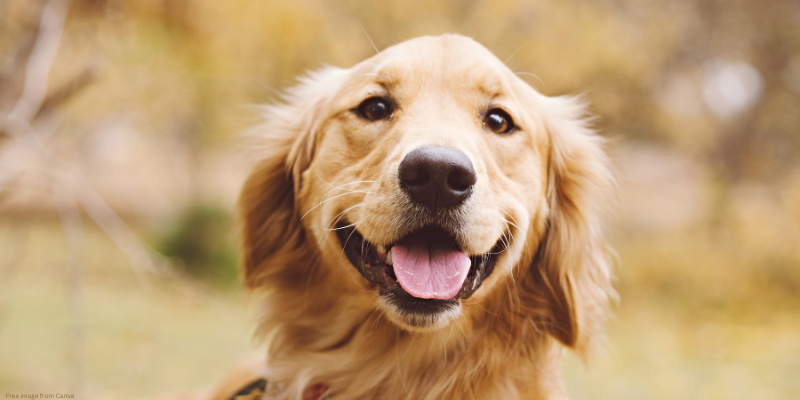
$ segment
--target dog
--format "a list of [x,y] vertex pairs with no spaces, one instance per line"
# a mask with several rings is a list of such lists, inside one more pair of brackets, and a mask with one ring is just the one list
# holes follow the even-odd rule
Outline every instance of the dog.
[[[329,67],[308,74],[286,93],[283,103],[266,107],[264,123],[252,130],[253,152],[259,160],[243,186],[239,203],[245,287],[266,294],[257,332],[268,344],[267,357],[259,372],[239,379],[240,383],[238,399],[566,399],[558,362],[564,346],[585,357],[603,339],[602,326],[613,298],[611,252],[604,238],[602,218],[615,185],[602,139],[590,128],[583,103],[575,97],[547,97],[535,91],[481,44],[462,36],[449,34],[435,37],[419,37],[393,46],[348,69]],[[264,378],[248,386],[248,378]],[[232,398],[233,391],[217,398]]]

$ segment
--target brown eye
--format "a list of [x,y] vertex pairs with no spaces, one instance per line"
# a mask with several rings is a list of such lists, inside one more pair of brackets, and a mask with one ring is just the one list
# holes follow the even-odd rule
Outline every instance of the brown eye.
[[488,111],[484,119],[485,126],[493,132],[502,134],[509,133],[515,126],[511,117],[504,110],[497,108]]
[[363,118],[370,121],[377,121],[390,117],[393,110],[392,104],[388,100],[381,97],[372,97],[363,101],[357,108],[359,115]]

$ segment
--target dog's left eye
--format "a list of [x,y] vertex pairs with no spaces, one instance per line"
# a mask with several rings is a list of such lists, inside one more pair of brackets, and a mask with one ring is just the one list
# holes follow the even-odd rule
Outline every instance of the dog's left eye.
[[484,119],[484,123],[487,128],[493,132],[503,134],[511,132],[515,127],[513,120],[508,113],[503,110],[498,108],[495,108],[488,111]]
[[373,121],[381,120],[387,118],[392,115],[393,109],[392,104],[387,99],[380,97],[372,97],[363,101],[357,108],[359,115],[366,120]]

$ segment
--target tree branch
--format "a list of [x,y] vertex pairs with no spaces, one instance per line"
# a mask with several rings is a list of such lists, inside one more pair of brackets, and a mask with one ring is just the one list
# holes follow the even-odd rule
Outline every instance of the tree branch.
[[48,81],[50,71],[59,48],[67,12],[69,0],[49,0],[45,5],[43,11],[37,39],[26,66],[25,81],[22,94],[11,112],[0,120],[0,130],[5,131],[14,136],[18,136],[27,131],[31,122],[41,107],[47,95]]

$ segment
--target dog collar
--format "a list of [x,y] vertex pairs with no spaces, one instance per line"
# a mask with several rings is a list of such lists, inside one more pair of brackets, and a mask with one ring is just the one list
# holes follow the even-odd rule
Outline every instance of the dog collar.
[[235,393],[229,400],[260,400],[263,396],[266,389],[267,381],[263,378],[252,382],[247,385]]
[[[261,400],[265,394],[267,383],[265,379],[261,378],[250,383],[235,393],[229,400]],[[328,400],[333,398],[332,394],[326,393],[330,386],[322,384],[315,384],[308,389],[304,397],[304,400]]]

